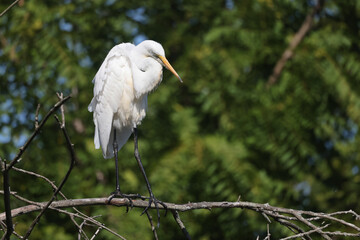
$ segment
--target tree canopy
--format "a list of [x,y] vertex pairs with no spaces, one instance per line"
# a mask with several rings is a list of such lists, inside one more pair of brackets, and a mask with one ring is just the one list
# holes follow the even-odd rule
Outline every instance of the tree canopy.
[[[145,39],[153,39],[163,45],[168,59],[185,82],[181,85],[170,72],[164,71],[164,81],[155,92],[149,95],[149,108],[145,119],[139,129],[139,150],[155,195],[159,200],[180,203],[199,201],[236,201],[240,195],[243,200],[299,209],[328,212],[352,209],[359,212],[360,157],[359,152],[360,140],[358,132],[360,121],[360,1],[327,0],[320,12],[315,15],[312,28],[294,51],[276,82],[269,86],[268,81],[275,65],[314,6],[316,1],[267,0],[245,1],[160,1],[152,0],[125,1],[101,0],[21,1],[0,18],[0,158],[10,160],[33,130],[37,103],[41,104],[40,119],[56,101],[56,91],[73,97],[65,106],[67,126],[79,160],[63,190],[71,198],[108,196],[115,186],[114,160],[103,160],[101,150],[94,150],[92,114],[86,110],[92,96],[92,79],[109,50],[115,45],[124,42],[138,43]],[[266,236],[266,219],[238,209],[184,212],[181,216],[194,239],[254,239],[259,235]],[[59,182],[68,165],[65,142],[55,120],[50,120],[18,166],[37,172]],[[123,209],[89,207],[85,210],[92,215],[99,215],[108,227],[118,229],[124,237],[131,239],[152,239],[152,234],[146,218],[135,209],[126,214]],[[145,184],[133,156],[133,144],[130,140],[119,153],[121,185],[124,192],[147,194]],[[69,218],[48,211],[32,235],[32,239],[74,239],[76,229]],[[14,172],[11,176],[11,189],[31,199],[45,201],[50,197],[48,187],[37,178]],[[160,239],[184,239],[171,216],[162,217],[159,233]],[[24,216],[17,221],[17,231],[26,230],[31,218]],[[275,225],[271,227],[272,236],[278,238],[287,234],[285,229]],[[1,12],[13,2],[6,0],[0,3]],[[112,235],[101,232],[98,238],[115,239]],[[14,198],[12,205],[21,205]]]

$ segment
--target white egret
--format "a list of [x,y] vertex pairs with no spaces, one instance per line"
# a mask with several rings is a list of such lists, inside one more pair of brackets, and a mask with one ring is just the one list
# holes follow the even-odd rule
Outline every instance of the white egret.
[[88,107],[88,111],[93,112],[93,119],[95,126],[95,132],[94,141],[96,150],[101,147],[105,159],[111,158],[115,155],[116,177],[116,187],[115,192],[111,195],[110,200],[115,196],[125,197],[130,199],[134,195],[128,195],[124,194],[120,191],[119,182],[118,159],[117,153],[133,133],[135,146],[134,149],[134,154],[140,169],[145,179],[150,196],[149,199],[149,204],[143,213],[154,203],[159,217],[158,203],[163,205],[166,208],[165,204],[155,198],[143,167],[138,150],[137,139],[137,127],[145,116],[147,107],[147,95],[161,83],[163,66],[169,70],[182,82],[180,77],[173,68],[165,57],[165,53],[163,47],[159,43],[149,40],[145,40],[136,46],[130,43],[124,43],[117,45],[111,49],[94,78],[92,82],[94,83],[94,96]]

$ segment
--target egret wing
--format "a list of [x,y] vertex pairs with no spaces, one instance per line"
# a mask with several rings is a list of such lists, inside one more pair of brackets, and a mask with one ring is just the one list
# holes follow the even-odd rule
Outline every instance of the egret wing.
[[[128,88],[127,83],[132,81],[132,75],[129,57],[129,53],[134,46],[131,44],[120,44],[111,49],[93,80],[94,86],[94,96],[88,107],[88,111],[93,112],[94,117],[95,131],[94,142],[97,149],[101,146],[105,158],[109,158],[113,156],[112,148],[113,138],[113,128],[114,114],[122,110],[122,101],[124,93],[124,89]],[[124,144],[122,139],[121,145],[118,142],[119,148]],[[125,138],[124,136],[118,140]],[[129,136],[125,139],[127,140]]]

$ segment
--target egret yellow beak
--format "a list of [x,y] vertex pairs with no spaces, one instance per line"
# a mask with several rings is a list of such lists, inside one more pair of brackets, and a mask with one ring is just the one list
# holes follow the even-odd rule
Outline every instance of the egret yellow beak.
[[163,63],[164,63],[165,67],[169,70],[178,78],[181,83],[183,82],[179,75],[177,73],[165,57],[158,55],[160,56],[158,56]]

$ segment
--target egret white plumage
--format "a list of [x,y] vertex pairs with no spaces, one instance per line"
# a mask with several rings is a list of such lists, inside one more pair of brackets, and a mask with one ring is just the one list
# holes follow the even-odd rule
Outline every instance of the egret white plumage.
[[96,150],[101,147],[105,159],[111,158],[115,155],[116,175],[116,189],[112,196],[118,196],[130,198],[130,195],[123,194],[120,190],[119,183],[118,160],[117,153],[127,141],[132,133],[134,134],[134,141],[135,145],[134,154],[146,182],[149,193],[149,204],[143,213],[154,203],[156,207],[159,216],[158,203],[166,206],[160,201],[155,198],[152,192],[151,187],[141,162],[137,144],[137,127],[146,115],[147,103],[147,95],[161,83],[162,79],[163,67],[167,68],[182,82],[180,77],[173,68],[165,57],[165,53],[161,44],[151,40],[145,40],[136,46],[130,43],[123,43],[115,46],[109,52],[93,80],[94,86],[94,96],[88,107],[88,111],[93,112],[93,118],[95,126],[95,132],[94,141]]

